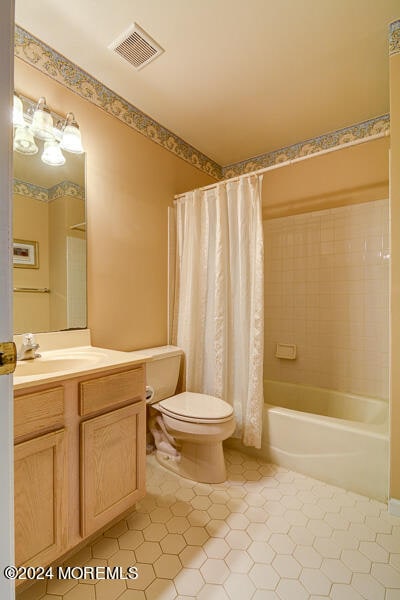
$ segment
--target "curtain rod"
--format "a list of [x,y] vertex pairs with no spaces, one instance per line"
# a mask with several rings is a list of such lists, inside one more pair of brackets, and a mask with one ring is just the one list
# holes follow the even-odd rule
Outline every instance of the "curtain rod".
[[[371,141],[388,136],[389,136],[389,131],[385,131],[368,137],[356,140],[330,148],[322,150],[317,152],[279,163],[237,176],[236,176],[189,191],[200,191],[214,189],[219,185],[238,180],[244,177],[261,174],[276,169],[294,164],[298,162],[333,152],[339,150]],[[185,196],[187,192],[182,193],[174,196],[175,201],[180,198]]]

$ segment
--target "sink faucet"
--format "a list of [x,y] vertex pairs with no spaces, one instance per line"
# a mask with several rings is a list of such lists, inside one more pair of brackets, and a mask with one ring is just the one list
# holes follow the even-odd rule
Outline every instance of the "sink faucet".
[[23,336],[23,341],[20,349],[17,356],[17,360],[30,360],[36,358],[40,358],[38,357],[42,356],[35,351],[39,349],[39,344],[35,342],[35,338],[32,333],[28,333]]

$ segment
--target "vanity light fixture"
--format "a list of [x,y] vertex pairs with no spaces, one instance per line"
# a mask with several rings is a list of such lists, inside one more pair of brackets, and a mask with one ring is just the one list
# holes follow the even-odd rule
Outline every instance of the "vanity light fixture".
[[14,91],[13,104],[13,125],[17,127],[24,127],[25,123],[23,111],[23,104],[21,99],[18,94],[17,95]]
[[71,112],[67,114],[64,124],[62,125],[60,145],[62,149],[66,150],[72,153],[80,154],[84,152],[81,139],[81,135],[78,124],[75,119],[74,114]]
[[54,139],[53,126],[53,119],[44,97],[40,97],[38,101],[35,110],[33,114],[31,127],[33,132],[34,136],[42,140],[46,141]]
[[43,151],[40,159],[47,165],[58,166],[65,164],[66,160],[60,148],[71,153],[80,154],[84,152],[79,127],[72,112],[67,113],[65,119],[60,117],[55,127],[53,123],[53,117],[47,105],[45,97],[40,97],[37,103],[14,92],[13,110],[14,140],[13,146],[14,150],[20,153],[29,155],[36,154],[39,149],[35,139],[43,140]]
[[41,156],[41,160],[46,164],[52,166],[60,166],[65,164],[66,160],[60,148],[60,144],[55,139],[44,142],[44,148],[43,152]]

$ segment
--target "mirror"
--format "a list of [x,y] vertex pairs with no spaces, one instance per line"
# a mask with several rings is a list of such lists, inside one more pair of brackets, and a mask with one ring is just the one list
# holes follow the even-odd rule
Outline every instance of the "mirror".
[[66,163],[62,166],[48,166],[41,161],[43,142],[38,142],[39,152],[33,156],[14,152],[13,235],[14,333],[59,331],[86,327],[86,251],[85,196],[85,154],[65,153]]

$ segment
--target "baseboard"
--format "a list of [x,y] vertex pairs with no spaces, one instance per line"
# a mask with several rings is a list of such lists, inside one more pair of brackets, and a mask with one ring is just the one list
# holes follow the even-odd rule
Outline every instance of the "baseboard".
[[392,498],[390,498],[388,504],[388,512],[393,515],[395,516],[400,517],[400,500]]

